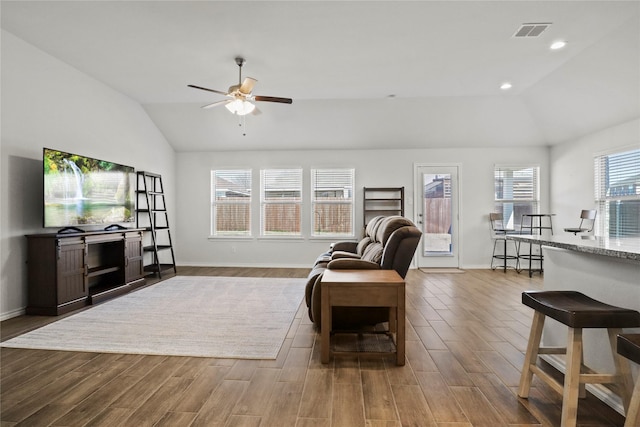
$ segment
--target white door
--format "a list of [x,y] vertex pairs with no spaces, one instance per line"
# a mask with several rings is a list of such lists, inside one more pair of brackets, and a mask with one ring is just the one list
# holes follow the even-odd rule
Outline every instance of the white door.
[[456,165],[416,165],[416,190],[415,194],[416,218],[417,225],[423,233],[421,246],[417,254],[417,265],[421,268],[459,268],[459,219],[458,212],[459,198],[458,177],[460,168]]

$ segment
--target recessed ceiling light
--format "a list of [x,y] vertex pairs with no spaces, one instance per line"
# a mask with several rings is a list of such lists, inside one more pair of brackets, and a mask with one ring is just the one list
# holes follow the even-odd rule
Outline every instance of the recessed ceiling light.
[[561,41],[556,41],[551,44],[550,47],[551,50],[556,50],[561,49],[565,47],[567,43],[565,41],[559,40]]
[[501,84],[500,89],[504,90],[508,90],[512,88],[512,84],[509,82],[505,82]]

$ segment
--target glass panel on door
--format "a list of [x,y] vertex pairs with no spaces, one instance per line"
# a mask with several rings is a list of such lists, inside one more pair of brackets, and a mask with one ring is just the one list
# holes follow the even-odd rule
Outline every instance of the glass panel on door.
[[452,255],[452,213],[451,174],[429,174],[425,173],[423,176],[423,200],[424,204],[423,209],[424,216],[423,223],[423,250],[424,256],[441,256]]

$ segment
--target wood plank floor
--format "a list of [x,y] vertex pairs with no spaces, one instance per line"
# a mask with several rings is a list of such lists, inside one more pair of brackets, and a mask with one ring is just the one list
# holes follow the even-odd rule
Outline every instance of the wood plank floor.
[[[542,278],[488,270],[470,270],[462,274],[426,273],[411,269],[407,278],[407,364],[402,367],[395,366],[393,358],[336,358],[328,365],[321,364],[319,337],[308,319],[303,302],[277,360],[241,360],[68,352],[1,348],[0,426],[180,426],[375,427],[422,426],[456,427],[471,426],[559,426],[561,397],[536,379],[529,400],[519,399],[516,393],[532,312],[519,302],[522,290],[541,288]],[[180,275],[255,276],[265,277],[306,277],[307,269],[183,268],[178,269]],[[589,394],[580,404],[578,422],[579,426],[623,426],[624,418]],[[2,340],[58,319],[49,317],[21,316],[1,323]]]

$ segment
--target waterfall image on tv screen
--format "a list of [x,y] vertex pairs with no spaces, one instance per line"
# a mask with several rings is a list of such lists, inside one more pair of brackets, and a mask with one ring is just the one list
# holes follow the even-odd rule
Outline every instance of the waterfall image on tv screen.
[[113,224],[134,221],[135,201],[134,187],[135,183],[134,167],[127,166],[83,156],[45,148],[43,154],[44,188],[44,227],[65,227],[81,225]]

